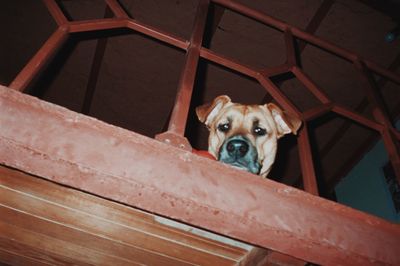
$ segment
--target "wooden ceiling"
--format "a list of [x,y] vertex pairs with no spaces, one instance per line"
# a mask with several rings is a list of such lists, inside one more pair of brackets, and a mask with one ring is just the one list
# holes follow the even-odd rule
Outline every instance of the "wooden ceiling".
[[223,243],[225,238],[214,236],[219,241],[200,236],[193,227],[188,227],[183,230],[172,226],[173,222],[135,209],[68,188],[13,170],[0,167],[0,179],[0,214],[2,218],[0,224],[0,232],[8,232],[0,235],[0,261],[15,265],[144,265],[236,265],[245,259],[252,246],[230,240],[230,244]]

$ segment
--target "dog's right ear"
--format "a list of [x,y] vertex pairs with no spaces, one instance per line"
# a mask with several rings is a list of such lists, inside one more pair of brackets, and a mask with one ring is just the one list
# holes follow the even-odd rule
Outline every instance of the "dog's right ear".
[[196,108],[196,112],[198,119],[208,127],[210,126],[212,122],[219,112],[226,104],[231,102],[231,99],[226,95],[222,95],[217,97],[210,103],[207,103]]

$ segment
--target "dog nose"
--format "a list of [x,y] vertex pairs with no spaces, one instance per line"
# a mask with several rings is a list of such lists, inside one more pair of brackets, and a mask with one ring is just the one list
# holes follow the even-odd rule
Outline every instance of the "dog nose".
[[245,156],[249,149],[249,147],[248,143],[244,141],[239,139],[235,139],[228,142],[226,148],[230,156],[233,156],[238,158],[243,157]]

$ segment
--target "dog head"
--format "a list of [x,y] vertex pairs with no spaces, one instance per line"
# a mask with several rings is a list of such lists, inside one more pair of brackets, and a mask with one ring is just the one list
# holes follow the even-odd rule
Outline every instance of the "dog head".
[[296,134],[301,124],[299,119],[286,113],[273,103],[262,105],[244,105],[232,102],[228,96],[223,95],[214,99],[211,103],[205,104],[196,108],[196,113],[200,121],[206,125],[210,132],[208,143],[209,145],[209,152],[213,155],[220,161],[261,176],[266,177],[270,170],[275,159],[277,148],[277,140],[286,134],[291,133]]

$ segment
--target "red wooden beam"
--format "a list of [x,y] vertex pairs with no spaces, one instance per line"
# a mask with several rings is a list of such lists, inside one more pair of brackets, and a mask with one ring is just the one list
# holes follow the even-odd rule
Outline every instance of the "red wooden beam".
[[113,18],[102,18],[104,19],[99,19],[85,20],[75,21],[68,23],[70,33],[88,32],[93,31],[97,31],[111,29],[115,29],[127,27],[126,25],[128,20],[127,19]]
[[169,33],[158,29],[149,25],[142,23],[133,19],[128,19],[130,20],[126,20],[126,27],[139,32],[146,35],[163,42],[181,49],[183,50],[187,50],[189,44],[186,40],[182,38]]
[[292,72],[303,85],[323,104],[330,104],[331,102],[327,94],[324,93],[313,81],[309,76],[302,71],[299,67],[296,66],[292,68]]
[[289,65],[286,63],[284,63],[284,64],[276,66],[265,68],[259,72],[261,73],[261,74],[267,77],[271,77],[277,75],[286,73],[290,71],[291,71]]
[[[317,30],[323,20],[326,16],[330,10],[335,1],[336,0],[324,0],[320,5],[318,9],[308,24],[305,30],[307,32],[311,34],[314,34]],[[298,45],[298,49],[300,54],[302,53],[305,48],[307,44],[307,42],[300,42]]]
[[[352,160],[348,162],[337,170],[333,177],[329,179],[329,183],[327,187],[333,188],[335,184],[353,168],[355,164],[359,162],[360,158],[367,152],[379,138],[374,135],[364,142],[353,156],[351,156]],[[319,155],[321,160],[326,156],[335,145],[346,133],[353,123],[353,121],[349,120],[345,120],[337,129],[333,135],[325,145],[321,149]],[[357,113],[363,113],[367,107],[369,103],[367,97],[364,97],[359,103],[354,110]],[[399,53],[390,65],[389,64],[388,70],[393,71],[397,69],[400,64],[400,55]],[[382,89],[389,80],[385,78],[380,78],[377,82],[378,88]],[[303,113],[303,118],[307,120],[313,118],[313,111],[318,112],[315,110],[310,110]],[[400,140],[398,132],[392,127],[392,134],[397,137],[398,140]],[[395,107],[394,118],[398,114]]]
[[[62,12],[57,6],[55,1],[48,0],[44,0],[50,12],[58,24],[64,25],[55,32],[65,31],[65,36],[59,40],[57,38],[59,34],[54,34],[25,68],[20,73],[10,86],[18,90],[24,90],[33,77],[42,69],[44,63],[48,62],[53,54],[61,45],[66,38],[68,33],[83,32],[126,27],[181,49],[187,50],[189,43],[185,40],[174,35],[129,18],[129,17],[116,0],[107,0],[107,5],[110,7],[117,18],[113,19],[105,19],[82,21],[67,22]],[[359,58],[356,54],[346,50],[324,40],[318,38],[310,34],[256,10],[249,8],[244,5],[228,0],[212,0],[216,3],[253,18],[261,22],[270,26],[275,27],[282,31],[289,31],[295,36],[334,53],[351,61],[353,61]],[[244,66],[200,46],[201,51],[200,56],[206,59],[220,64],[255,78],[256,74],[253,72],[261,72],[258,70],[252,70],[252,67]],[[363,60],[366,66],[377,73],[394,81],[400,83],[400,76],[379,66],[376,64],[367,60]],[[286,65],[283,68],[279,67],[279,71],[285,71]],[[271,73],[267,73],[269,77]]]
[[[329,180],[327,186],[333,190],[335,186],[341,179],[343,177],[349,173],[365,154],[368,151],[375,145],[377,141],[381,140],[381,135],[379,134],[370,133],[368,137],[350,157],[352,159],[348,161],[337,170],[332,176]],[[400,112],[400,103],[398,103],[394,110],[395,116],[398,120]],[[397,130],[393,128],[392,133],[397,139],[397,141],[400,141],[400,135]]]
[[255,78],[257,77],[258,73],[257,69],[253,67],[240,63],[233,59],[216,53],[206,48],[202,47],[200,51],[200,55],[201,57],[219,65],[223,66],[236,71],[247,76]]
[[162,143],[146,137],[102,122],[0,86],[0,163],[63,184],[106,198],[181,221],[305,260],[324,265],[368,265],[372,263],[399,265],[400,227],[378,218],[320,198],[296,189],[240,171],[220,163]]
[[[338,46],[330,42],[323,39],[317,37],[309,33],[266,14],[257,10],[248,7],[235,1],[229,0],[214,0],[212,1],[232,10],[239,13],[254,19],[262,23],[275,28],[283,32],[288,29],[292,32],[293,36],[329,51],[335,54],[340,57],[352,62],[353,62],[361,57],[359,55],[351,51]],[[395,82],[400,84],[400,76],[382,67],[375,63],[368,60],[363,59],[362,62],[371,70]]]
[[[307,26],[305,31],[312,34],[316,31],[320,24],[327,14],[333,4],[335,0],[324,0]],[[287,49],[286,54],[288,58],[294,59],[290,65],[294,67],[296,59],[296,53],[293,46],[290,52],[288,49],[288,45],[287,32],[290,32],[290,37],[292,44],[294,44],[294,40],[293,36],[288,28],[285,31],[285,42]],[[271,77],[271,74],[275,73],[279,69],[279,65],[278,68],[274,68],[264,69],[261,72],[265,75]],[[298,49],[300,55],[308,43],[303,41],[298,43]],[[284,71],[287,72],[288,70]],[[283,73],[285,72],[280,72]]]
[[44,44],[32,58],[19,73],[9,86],[11,88],[20,91],[24,91],[31,83],[33,79],[37,77],[40,73],[50,61],[56,53],[61,47],[67,39],[68,35],[68,31],[67,27],[62,26],[57,29]]
[[311,108],[307,110],[302,113],[302,119],[306,121],[309,121],[321,116],[331,111],[333,107],[333,104],[329,103],[322,105]]
[[[19,74],[9,86],[21,91],[25,89],[36,75],[43,69],[43,67],[60,47],[67,37],[68,33],[92,31],[126,27],[144,34],[184,50],[188,49],[188,42],[176,36],[158,29],[128,18],[129,17],[119,4],[114,0],[107,0],[107,4],[118,18],[114,19],[106,19],[72,22],[67,22],[66,18],[54,1],[48,0],[43,0],[57,23],[61,26],[50,38]],[[295,36],[336,54],[348,60],[353,61],[359,58],[356,54],[328,42],[281,21],[256,10],[249,8],[244,5],[228,0],[214,0],[214,2],[257,20],[270,26],[275,27],[282,31],[289,30]],[[214,62],[222,61],[228,68],[234,67],[233,69],[242,73],[243,67],[231,60],[226,60],[221,56],[205,49],[201,48],[200,56]],[[376,64],[367,60],[363,60],[364,64],[373,71],[395,82],[400,83],[400,76],[379,66]],[[244,67],[246,72],[246,68],[251,70],[251,67]],[[254,73],[249,74],[254,78]]]
[[63,12],[58,5],[55,0],[42,0],[43,2],[46,6],[51,15],[56,22],[58,26],[60,26],[66,24],[68,21]]
[[375,63],[368,60],[363,60],[363,64],[364,62],[366,66],[367,67],[371,70],[380,75],[398,84],[400,84],[400,75],[395,73],[395,72],[388,70],[382,67]]
[[257,77],[258,82],[262,85],[271,96],[286,110],[298,116],[299,117],[301,117],[301,113],[298,109],[282,91],[268,78],[266,78],[260,74]]
[[304,190],[314,195],[319,195],[318,188],[317,180],[313,161],[312,157],[312,153],[310,144],[308,130],[307,125],[304,121],[304,124],[299,134],[298,143],[298,148],[300,160],[301,169],[303,180],[303,184]]
[[349,109],[341,105],[337,104],[335,104],[332,109],[332,111],[336,113],[363,125],[369,128],[373,129],[377,131],[381,131],[383,129],[383,125],[372,120],[367,118],[361,114],[358,114],[357,112],[349,110]]

